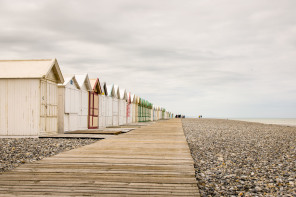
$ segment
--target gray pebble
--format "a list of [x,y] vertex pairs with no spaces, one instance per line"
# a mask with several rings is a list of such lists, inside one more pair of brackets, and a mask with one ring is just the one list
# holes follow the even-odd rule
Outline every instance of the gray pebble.
[[182,119],[184,132],[195,163],[196,176],[201,194],[201,196],[294,196],[296,191],[295,189],[296,167],[296,127],[290,127],[275,125],[268,125],[264,124],[239,121],[212,119]]
[[65,139],[61,138],[57,139],[49,138],[0,138],[0,145],[1,149],[0,154],[0,172],[8,171],[20,165],[25,163],[32,162],[43,159],[43,158],[52,156],[64,151],[69,150],[76,148],[96,142],[98,140],[92,139]]

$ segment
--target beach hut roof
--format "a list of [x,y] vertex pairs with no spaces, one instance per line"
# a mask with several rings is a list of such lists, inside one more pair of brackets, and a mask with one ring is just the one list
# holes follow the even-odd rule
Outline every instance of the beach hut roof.
[[76,89],[80,89],[80,87],[74,75],[73,74],[71,75],[66,74],[65,76],[64,74],[64,83],[62,84],[58,84],[58,86],[65,86],[70,83],[72,84],[72,83],[78,88]]
[[114,85],[114,97],[118,98],[119,100],[120,98],[119,86],[118,85]]
[[101,84],[102,94],[107,96],[108,94],[107,87],[105,86],[107,86],[106,83],[107,82],[102,82]]
[[109,97],[114,97],[114,85],[112,84],[113,85],[108,85],[106,86],[107,92]]
[[92,88],[92,92],[93,91],[99,94],[102,94],[102,91],[100,83],[99,78],[95,78],[97,79],[90,79],[90,83]]
[[56,59],[42,59],[38,60],[0,60],[0,78],[46,78],[53,72],[55,76],[57,83],[64,83],[64,79],[62,74],[58,63]]
[[120,94],[120,99],[123,100],[127,100],[128,99],[126,89],[121,89],[119,90]]
[[91,91],[92,89],[88,75],[89,74],[84,73],[86,74],[76,74],[75,77],[80,87],[81,87],[85,84],[86,87],[88,91]]
[[136,98],[135,94],[131,94],[131,103],[135,103],[136,102]]

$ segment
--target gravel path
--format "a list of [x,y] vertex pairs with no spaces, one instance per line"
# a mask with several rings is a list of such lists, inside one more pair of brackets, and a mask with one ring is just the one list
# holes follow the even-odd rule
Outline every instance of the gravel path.
[[229,120],[205,119],[183,119],[183,127],[191,152],[193,158],[195,162],[196,176],[200,190],[202,196],[296,196],[296,127],[292,127],[273,125],[267,125],[263,124]]
[[4,139],[6,138],[0,138],[0,149],[1,147],[0,156],[0,172],[8,171],[22,164],[39,160],[43,158],[52,156],[57,154],[61,152],[77,148],[86,145],[96,142],[98,140],[92,139],[68,139],[38,138],[10,138]]

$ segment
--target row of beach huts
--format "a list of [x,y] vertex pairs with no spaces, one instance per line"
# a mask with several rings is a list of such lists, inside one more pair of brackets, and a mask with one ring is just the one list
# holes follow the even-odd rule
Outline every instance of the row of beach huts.
[[67,75],[63,75],[56,59],[47,59],[43,60],[0,60],[0,136],[36,136],[57,134],[69,131],[96,129],[101,129],[140,122],[154,121],[162,119],[169,119],[173,117],[173,114],[160,107],[157,107],[148,101],[122,89],[117,85],[100,82],[99,78],[89,79],[88,74]]

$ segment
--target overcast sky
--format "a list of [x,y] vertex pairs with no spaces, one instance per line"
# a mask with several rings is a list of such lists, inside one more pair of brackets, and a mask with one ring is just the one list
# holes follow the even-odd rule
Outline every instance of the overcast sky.
[[191,117],[201,114],[205,117],[234,118],[279,117],[296,119],[296,0],[290,0],[185,0],[75,0],[40,0],[30,1],[0,0],[0,59],[26,59],[57,58],[63,73],[89,73],[91,78],[98,77],[109,84],[114,83],[148,100],[156,105],[161,106],[174,113],[181,113]]

